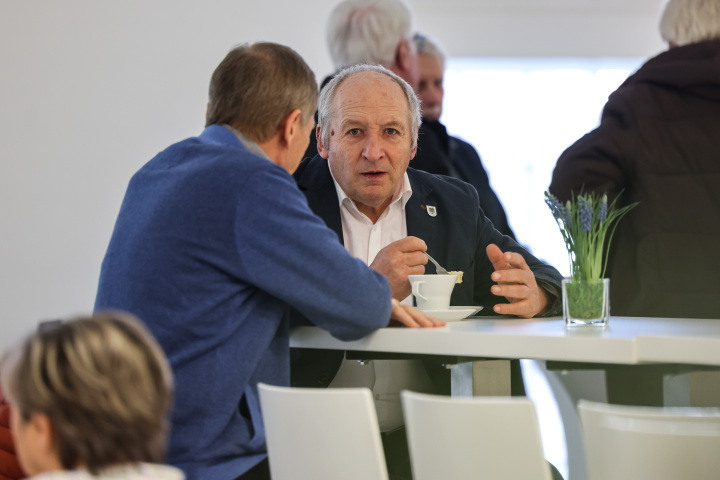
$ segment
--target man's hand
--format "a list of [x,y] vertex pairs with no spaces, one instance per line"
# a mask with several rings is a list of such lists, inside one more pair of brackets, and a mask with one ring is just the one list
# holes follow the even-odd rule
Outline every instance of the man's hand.
[[407,275],[425,273],[424,267],[428,260],[424,253],[427,249],[425,242],[417,237],[409,236],[392,243],[380,250],[370,266],[373,269],[384,275],[390,283],[392,295],[394,299],[402,300],[411,294],[411,287]]
[[501,314],[514,315],[525,318],[531,318],[545,311],[548,304],[547,292],[538,286],[534,275],[521,255],[517,253],[509,252],[503,253],[495,244],[489,244],[485,250],[496,271],[490,277],[499,284],[494,286],[490,289],[494,295],[506,297],[510,304],[498,304],[494,305],[494,311]]
[[446,323],[433,317],[429,316],[422,311],[414,307],[402,304],[397,300],[393,298],[392,303],[391,322],[396,321],[409,328],[415,328],[419,327],[428,328],[445,326]]

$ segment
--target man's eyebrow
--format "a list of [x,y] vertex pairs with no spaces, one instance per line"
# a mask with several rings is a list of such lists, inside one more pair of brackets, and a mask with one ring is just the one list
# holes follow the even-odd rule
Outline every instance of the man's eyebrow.
[[349,127],[351,126],[355,127],[357,126],[361,126],[362,122],[358,120],[352,119],[343,119],[340,126],[341,130],[345,130]]
[[391,127],[400,130],[402,130],[403,125],[404,126],[402,122],[398,121],[391,121],[382,125],[383,129]]

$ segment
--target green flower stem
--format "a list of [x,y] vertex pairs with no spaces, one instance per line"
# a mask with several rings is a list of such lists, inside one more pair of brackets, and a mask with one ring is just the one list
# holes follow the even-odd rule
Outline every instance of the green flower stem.
[[594,193],[574,195],[564,206],[549,192],[545,192],[546,202],[550,208],[562,234],[568,253],[573,280],[597,280],[604,277],[607,264],[607,255],[611,241],[618,223],[621,218],[637,205],[636,203],[620,208],[616,207],[617,198],[611,203],[607,204],[607,195],[598,195]]

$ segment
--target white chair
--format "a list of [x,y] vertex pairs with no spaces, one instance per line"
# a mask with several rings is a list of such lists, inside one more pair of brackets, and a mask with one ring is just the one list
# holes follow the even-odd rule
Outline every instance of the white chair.
[[530,399],[523,397],[446,397],[403,391],[402,400],[411,458],[414,480],[551,480],[549,466],[544,457],[535,408]]
[[388,480],[388,475],[372,394],[368,388],[324,389],[280,387],[260,383],[259,388],[260,400],[266,436],[272,480]]
[[641,480],[706,480],[720,478],[720,408],[665,407],[643,407],[605,404],[581,400],[578,405],[582,428],[589,476],[589,480],[620,480],[624,479]]

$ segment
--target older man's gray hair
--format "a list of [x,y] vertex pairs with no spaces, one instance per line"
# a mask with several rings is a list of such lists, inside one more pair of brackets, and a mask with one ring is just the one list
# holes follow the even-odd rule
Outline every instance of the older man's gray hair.
[[398,46],[402,40],[412,41],[413,23],[411,10],[404,0],[345,0],[336,6],[331,13],[327,25],[326,40],[336,70],[349,66],[364,63],[372,64],[377,63],[388,66],[394,61]]
[[720,39],[720,0],[670,0],[666,5],[660,21],[660,32],[663,40],[677,46],[682,46],[708,40]]
[[318,111],[318,123],[321,127],[321,141],[325,147],[329,148],[330,130],[329,126],[336,114],[335,103],[335,98],[339,87],[343,81],[353,75],[364,72],[374,72],[386,75],[397,83],[403,91],[407,100],[410,129],[412,137],[412,149],[417,146],[418,131],[421,121],[420,103],[410,85],[394,73],[379,65],[360,64],[343,69],[320,91]]
[[443,48],[435,38],[421,32],[416,32],[413,38],[418,54],[432,55],[438,57],[444,68],[446,58],[446,54]]

